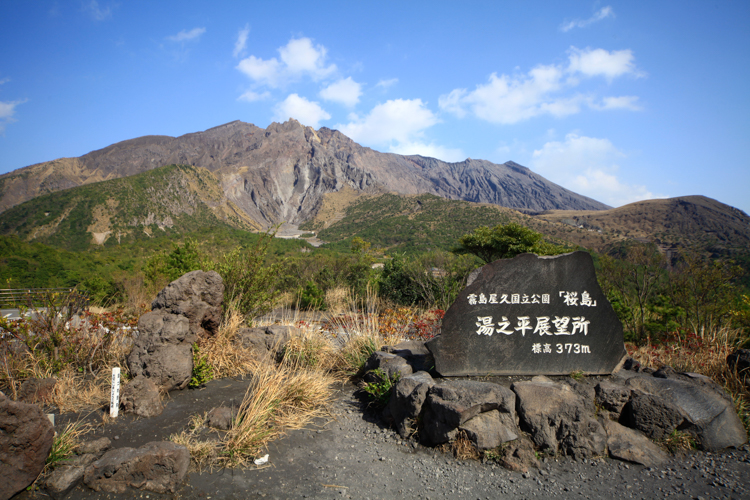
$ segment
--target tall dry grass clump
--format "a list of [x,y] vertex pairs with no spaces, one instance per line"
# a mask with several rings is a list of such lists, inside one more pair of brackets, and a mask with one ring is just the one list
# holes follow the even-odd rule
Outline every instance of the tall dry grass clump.
[[234,304],[230,303],[217,332],[214,336],[200,337],[198,344],[201,354],[211,368],[214,378],[222,378],[242,376],[250,372],[254,366],[254,357],[252,349],[246,348],[235,342],[236,338],[245,321],[245,317]]
[[254,459],[261,455],[268,443],[290,430],[303,428],[308,425],[317,417],[325,416],[332,397],[336,378],[325,372],[284,363],[266,362],[254,362],[250,382],[231,428],[216,439],[203,439],[198,437],[199,429],[205,425],[205,417],[198,416],[193,419],[190,430],[171,436],[172,440],[187,447],[199,469],[218,467],[249,467]]

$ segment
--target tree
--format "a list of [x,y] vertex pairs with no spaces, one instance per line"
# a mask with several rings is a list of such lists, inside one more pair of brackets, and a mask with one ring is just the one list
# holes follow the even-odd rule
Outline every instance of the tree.
[[662,289],[664,259],[654,245],[635,244],[621,250],[625,252],[622,259],[615,259],[607,255],[601,256],[600,265],[599,280],[603,290],[613,304],[621,320],[629,331],[634,333],[637,341],[641,341],[647,336],[646,324],[649,320],[653,298],[657,296]]
[[549,243],[543,240],[543,235],[517,223],[510,223],[503,225],[498,225],[491,229],[486,226],[477,227],[472,233],[465,234],[459,240],[459,246],[452,252],[460,254],[474,254],[487,263],[503,258],[510,258],[523,253],[534,253],[538,255],[556,255],[566,252],[566,248]]

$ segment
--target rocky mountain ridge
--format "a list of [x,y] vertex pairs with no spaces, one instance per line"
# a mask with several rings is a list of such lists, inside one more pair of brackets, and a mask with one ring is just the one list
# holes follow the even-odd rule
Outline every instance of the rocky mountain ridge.
[[291,119],[283,124],[273,123],[266,129],[238,121],[175,138],[167,136],[146,136],[121,142],[76,158],[64,158],[27,167],[0,176],[0,212],[40,195],[94,182],[129,176],[169,164],[182,164],[205,168],[213,173],[219,181],[227,199],[264,227],[282,222],[300,223],[311,218],[320,207],[323,195],[348,187],[359,193],[375,194],[385,192],[404,194],[430,193],[447,198],[494,204],[522,210],[603,210],[611,207],[565,189],[513,162],[498,165],[488,161],[468,159],[462,162],[451,163],[415,155],[409,156],[378,152],[359,145],[341,133],[324,127],[316,131]]

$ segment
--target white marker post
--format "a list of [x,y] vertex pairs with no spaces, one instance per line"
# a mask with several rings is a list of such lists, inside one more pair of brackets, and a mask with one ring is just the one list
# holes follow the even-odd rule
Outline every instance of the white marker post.
[[112,370],[111,396],[110,413],[110,417],[115,418],[118,416],[119,408],[120,384],[120,369],[121,368],[117,367]]

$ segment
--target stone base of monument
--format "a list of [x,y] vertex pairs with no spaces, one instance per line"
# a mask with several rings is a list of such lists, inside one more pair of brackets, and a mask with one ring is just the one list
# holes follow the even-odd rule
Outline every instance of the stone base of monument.
[[462,430],[479,450],[495,449],[508,467],[518,471],[526,467],[513,462],[513,454],[528,457],[529,442],[538,453],[585,458],[606,456],[652,467],[669,459],[659,441],[676,431],[689,434],[701,450],[716,450],[740,446],[747,442],[747,436],[729,395],[710,378],[690,373],[676,373],[668,367],[655,371],[640,368],[639,364],[630,360],[610,376],[593,376],[575,380],[569,376],[551,377],[544,376],[524,377],[442,378],[434,371],[424,371],[431,352],[417,341],[386,347],[373,354],[366,365],[370,380],[384,373],[398,378],[382,417],[397,429],[402,438],[413,438],[432,446],[452,441]]

